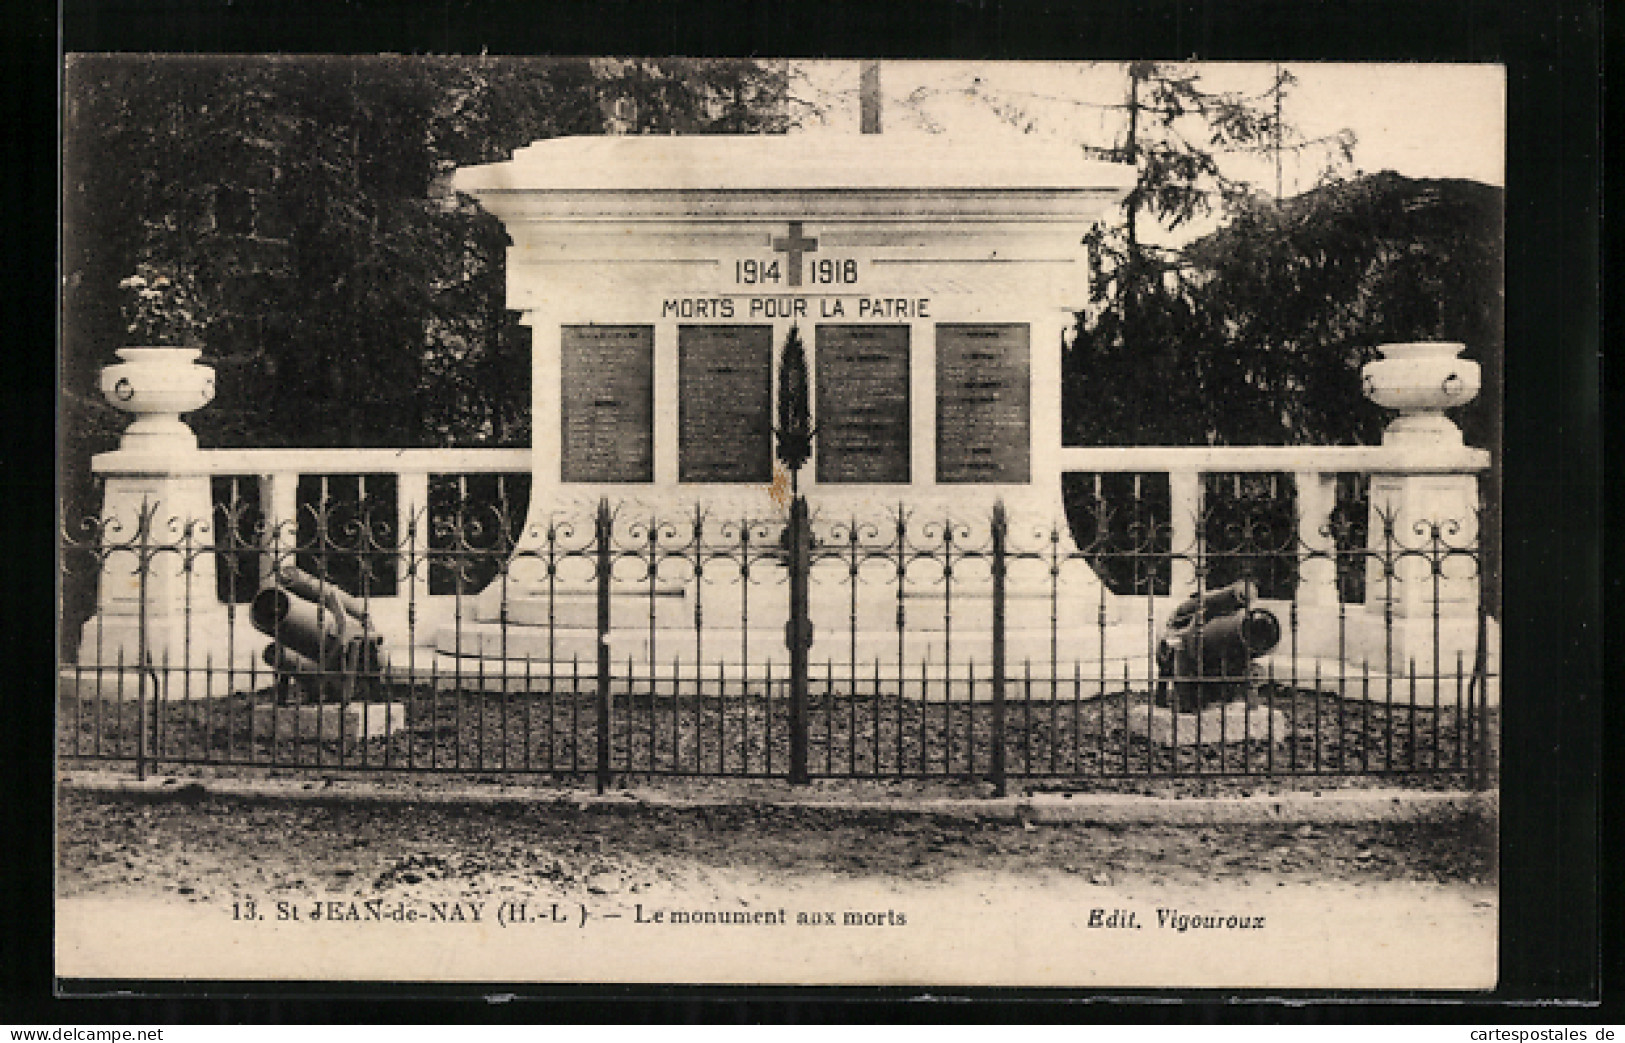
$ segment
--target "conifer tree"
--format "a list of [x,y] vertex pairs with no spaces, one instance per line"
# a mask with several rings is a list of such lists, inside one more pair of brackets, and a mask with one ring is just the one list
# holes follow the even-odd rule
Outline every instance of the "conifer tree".
[[1281,98],[1296,80],[1278,66],[1267,89],[1254,96],[1207,90],[1196,71],[1177,64],[1133,61],[1124,67],[1126,81],[1120,137],[1108,144],[1086,145],[1086,152],[1098,158],[1135,165],[1138,178],[1124,201],[1121,220],[1097,223],[1085,236],[1091,276],[1088,304],[1079,311],[1076,333],[1064,356],[1064,430],[1069,444],[1192,444],[1225,439],[1225,433],[1197,421],[1212,414],[1201,401],[1209,394],[1195,349],[1223,334],[1210,327],[1188,291],[1191,273],[1181,252],[1147,240],[1147,222],[1170,233],[1198,219],[1235,209],[1258,194],[1248,185],[1227,174],[1222,159],[1228,154],[1273,154],[1277,164],[1283,152],[1325,149],[1346,158],[1352,155],[1354,136],[1347,130],[1325,138],[1305,139],[1281,121]]
[[810,403],[808,372],[804,348],[797,327],[792,325],[788,333],[781,353],[777,401],[776,458],[789,470],[794,481],[810,456],[813,433]]

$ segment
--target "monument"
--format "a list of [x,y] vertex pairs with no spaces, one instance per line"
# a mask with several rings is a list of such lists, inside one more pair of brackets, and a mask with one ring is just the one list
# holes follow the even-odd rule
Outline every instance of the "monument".
[[[879,523],[901,506],[922,521],[949,518],[985,528],[995,501],[1007,505],[1014,533],[1061,520],[1061,341],[1089,287],[1081,236],[1096,221],[1111,220],[1136,176],[1130,166],[1085,160],[1079,148],[1045,142],[957,143],[867,135],[824,140],[793,136],[618,136],[551,139],[520,149],[507,161],[459,170],[453,183],[499,217],[508,232],[507,307],[521,312],[533,335],[533,475],[529,513],[510,577],[482,601],[477,620],[440,637],[441,651],[486,650],[480,626],[537,621],[544,592],[557,624],[560,583],[527,558],[553,522],[586,520],[601,497],[620,505],[619,520],[679,520],[704,510],[705,524],[783,517],[774,484],[772,421],[777,354],[793,326],[807,345],[817,438],[801,482],[819,524]],[[694,580],[661,578],[661,626],[693,626]],[[752,603],[753,626],[780,627],[771,605]],[[895,631],[895,610],[876,604],[875,631]],[[730,597],[722,583],[706,599]]]

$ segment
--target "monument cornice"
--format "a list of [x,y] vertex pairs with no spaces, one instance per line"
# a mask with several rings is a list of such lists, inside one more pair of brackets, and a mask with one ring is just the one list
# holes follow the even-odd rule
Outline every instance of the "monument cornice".
[[510,227],[532,223],[777,221],[790,220],[858,222],[959,223],[1073,224],[1100,219],[1123,195],[1114,188],[1082,187],[1071,189],[851,189],[669,190],[578,190],[490,189],[479,192],[481,203]]
[[1086,159],[1080,147],[1039,139],[987,143],[902,135],[842,136],[791,134],[783,135],[586,136],[545,139],[516,150],[511,160],[461,169],[456,175],[455,188],[480,196],[507,191],[590,192],[641,190],[723,192],[750,190],[801,192],[825,190],[932,192],[960,190],[1069,190],[1088,185],[1126,193],[1136,179],[1133,166]]

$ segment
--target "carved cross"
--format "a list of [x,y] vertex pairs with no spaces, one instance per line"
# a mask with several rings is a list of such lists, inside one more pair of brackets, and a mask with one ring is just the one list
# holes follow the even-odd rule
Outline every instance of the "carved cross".
[[803,254],[811,252],[816,252],[818,248],[818,238],[803,237],[803,224],[799,221],[791,221],[789,225],[789,233],[787,237],[772,239],[772,247],[774,251],[788,253],[787,286],[798,286],[802,284]]

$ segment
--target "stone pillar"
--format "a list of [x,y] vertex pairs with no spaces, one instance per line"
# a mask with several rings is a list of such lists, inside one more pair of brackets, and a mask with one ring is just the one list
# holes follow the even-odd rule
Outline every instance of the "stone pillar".
[[1475,623],[1478,609],[1478,478],[1471,470],[1422,469],[1430,453],[1459,454],[1463,445],[1462,433],[1443,411],[1470,402],[1480,389],[1479,364],[1457,358],[1463,344],[1426,342],[1380,346],[1382,358],[1367,365],[1363,372],[1364,392],[1374,403],[1400,412],[1384,432],[1383,446],[1401,449],[1419,465],[1417,470],[1376,473],[1371,478],[1366,601],[1370,627],[1383,627],[1382,654],[1389,669],[1403,673],[1414,663],[1420,672],[1433,672],[1435,638],[1440,643],[1439,669],[1452,671],[1455,656]]
[[[1063,380],[1062,365],[1063,344],[1076,319],[1069,309],[1052,309],[1038,313],[1030,326],[1030,406],[1031,428],[1029,497],[1045,525],[1061,524],[1064,531],[1066,519],[1059,459],[1054,450],[1064,444],[1062,413]],[[1065,547],[1074,549],[1069,530],[1063,536]],[[1005,506],[1018,509],[1012,501]]]
[[1196,563],[1199,551],[1198,542],[1203,508],[1202,475],[1194,471],[1171,471],[1168,476],[1170,485],[1171,575],[1170,594],[1177,602],[1194,594],[1196,589]]
[[532,472],[533,488],[529,525],[545,522],[546,512],[537,510],[538,505],[547,502],[555,495],[561,479],[562,441],[561,416],[561,338],[560,315],[551,309],[533,309],[525,311],[520,321],[532,330]]
[[152,347],[121,348],[120,362],[103,370],[100,389],[111,404],[135,416],[116,451],[95,457],[92,469],[105,480],[102,512],[104,565],[100,577],[97,612],[83,627],[79,662],[86,667],[138,666],[145,656],[157,668],[181,668],[198,632],[212,624],[217,606],[210,473],[192,431],[180,420],[180,414],[199,409],[214,398],[214,377],[211,368],[197,363],[199,349]]
[[1478,586],[1473,557],[1478,551],[1477,477],[1470,474],[1381,474],[1372,476],[1370,496],[1372,558],[1367,573],[1367,604],[1390,605],[1395,616],[1422,619],[1431,618],[1436,600],[1442,617],[1471,617],[1477,608]]
[[429,474],[425,471],[402,471],[399,476],[396,531],[400,540],[400,552],[398,556],[398,591],[401,598],[413,606],[424,605],[429,595],[429,554],[432,522],[429,515]]
[[[1385,473],[1372,476],[1370,495],[1370,541],[1376,556],[1368,573],[1368,601],[1390,602],[1395,616],[1431,617],[1436,594],[1443,616],[1471,615],[1476,609],[1477,587],[1472,561],[1465,555],[1451,556],[1449,550],[1477,550],[1478,480],[1474,473]],[[1380,346],[1383,358],[1367,365],[1363,373],[1364,392],[1374,403],[1400,411],[1384,433],[1383,444],[1419,453],[1457,449],[1464,445],[1461,432],[1443,410],[1470,402],[1481,388],[1478,363],[1457,358],[1462,344],[1426,342]]]
[[1297,599],[1302,606],[1336,606],[1339,599],[1334,539],[1330,530],[1331,516],[1335,508],[1337,474],[1333,472],[1305,471],[1295,473],[1299,554],[1299,569]]
[[298,520],[297,491],[299,475],[294,472],[273,472],[259,475],[262,511],[265,521],[265,549],[281,556],[275,565],[291,564],[291,556],[297,544]]

